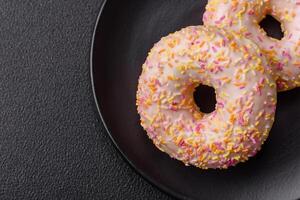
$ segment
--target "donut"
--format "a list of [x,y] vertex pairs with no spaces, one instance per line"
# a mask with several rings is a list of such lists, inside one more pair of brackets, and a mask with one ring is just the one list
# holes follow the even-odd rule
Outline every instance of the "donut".
[[[260,54],[260,50],[255,43],[236,33],[231,33],[211,27],[191,26],[164,37],[154,45],[142,67],[142,72],[139,78],[136,99],[137,109],[140,116],[142,126],[146,131],[149,137],[160,150],[181,161],[187,165],[192,165],[203,169],[214,168],[228,168],[246,160],[257,153],[266,139],[273,124],[276,107],[276,84],[267,65],[267,61]],[[193,95],[195,88],[201,84],[209,86],[215,89],[217,103],[213,112],[209,113],[202,113],[194,100]]]
[[[277,87],[279,91],[286,91],[300,86],[300,5],[300,0],[220,0],[209,0],[203,18],[204,25],[215,26],[220,28],[224,28],[239,32],[256,43],[261,49],[263,53],[267,58],[275,73],[277,82]],[[266,32],[258,24],[265,18],[267,14],[271,15],[281,23],[281,26],[285,36],[280,40],[267,36]]]

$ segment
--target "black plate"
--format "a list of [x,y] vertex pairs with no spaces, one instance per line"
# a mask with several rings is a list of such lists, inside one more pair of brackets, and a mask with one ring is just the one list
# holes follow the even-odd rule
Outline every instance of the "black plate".
[[249,161],[227,170],[211,170],[205,171],[192,167],[187,167],[156,149],[139,124],[139,117],[136,110],[135,99],[138,77],[141,72],[141,67],[149,50],[162,36],[186,26],[200,24],[206,1],[196,0],[108,0],[103,10],[96,29],[92,51],[92,77],[97,104],[106,128],[115,144],[132,166],[145,177],[160,188],[176,197],[184,199],[235,199],[242,200],[264,199],[280,200],[284,199],[291,200],[300,197],[300,89],[280,94],[276,121],[267,142],[260,153]]

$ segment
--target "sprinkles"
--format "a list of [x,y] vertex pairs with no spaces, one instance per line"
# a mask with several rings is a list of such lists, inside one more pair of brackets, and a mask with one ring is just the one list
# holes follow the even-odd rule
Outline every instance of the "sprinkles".
[[[217,168],[224,169],[245,161],[257,153],[266,139],[274,121],[274,117],[276,105],[276,84],[267,66],[266,60],[260,56],[261,52],[255,43],[247,39],[242,34],[231,33],[211,27],[191,26],[171,34],[161,39],[151,50],[143,66],[143,71],[139,79],[136,103],[141,120],[141,124],[146,131],[149,137],[160,150],[181,161],[186,165],[193,165],[202,169]],[[193,93],[196,87],[201,84],[210,86],[215,89],[217,102],[215,111],[208,114],[202,113],[194,102]],[[222,17],[223,22],[228,19]],[[238,10],[237,3],[234,8]],[[242,12],[248,13],[246,9]]]
[[[286,91],[300,86],[300,70],[299,66],[300,60],[300,55],[298,50],[300,46],[300,1],[298,0],[219,0],[209,0],[203,19],[205,25],[218,27],[219,28],[230,27],[231,31],[235,31],[252,40],[261,48],[263,53],[262,56],[266,56],[274,72],[274,77],[277,82],[277,87],[279,91]],[[268,37],[264,30],[260,28],[259,23],[268,14],[274,16],[277,20],[281,22],[284,37],[280,40]]]

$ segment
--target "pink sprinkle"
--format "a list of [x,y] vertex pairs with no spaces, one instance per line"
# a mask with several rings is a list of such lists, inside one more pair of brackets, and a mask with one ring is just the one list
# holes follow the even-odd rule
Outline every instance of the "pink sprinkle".
[[259,94],[260,97],[262,94],[261,88],[258,84],[256,87],[256,89]]
[[194,27],[192,31],[193,33],[194,34],[196,35],[197,33],[197,31]]
[[283,50],[282,55],[286,57],[290,60],[292,60],[292,57],[288,52],[284,51]]
[[273,113],[277,112],[276,111],[276,105],[273,105],[271,106],[272,112]]
[[282,71],[284,66],[283,63],[279,62],[277,65],[276,69],[280,71]]
[[248,32],[244,34],[246,35],[244,36],[248,37],[252,35],[252,33]]
[[227,161],[226,165],[229,166],[233,166],[238,162],[233,159],[229,159],[231,160]]
[[256,144],[258,142],[252,137],[250,138],[253,144]]
[[220,19],[215,22],[217,24],[219,24],[225,19],[225,15],[223,15]]
[[206,65],[204,64],[200,64],[200,69],[205,69],[205,67]]
[[184,140],[182,140],[179,142],[179,146],[183,147],[184,145],[185,147],[185,143]]
[[159,80],[157,78],[155,81],[155,85],[161,86],[161,84]]
[[252,152],[249,156],[252,157],[256,155],[257,153],[257,151]]
[[224,106],[225,106],[223,102],[218,102],[217,104],[219,108],[224,108]]
[[156,138],[157,134],[156,135],[155,131],[153,127],[149,127],[147,131],[148,134],[151,139]]
[[263,39],[259,36],[257,36],[257,39],[261,42],[263,42]]
[[212,50],[214,51],[215,54],[217,51],[217,50],[215,46],[212,46]]
[[222,40],[222,46],[225,47],[226,45],[226,41],[224,40]]
[[254,15],[254,13],[255,13],[253,9],[251,9],[250,11],[249,9],[248,15]]
[[206,146],[205,151],[210,153],[211,151],[211,150],[208,146],[207,148]]
[[203,127],[203,125],[202,124],[198,124],[195,129],[197,131],[195,132],[200,132],[200,131]]
[[173,106],[170,106],[169,109],[173,111],[177,111],[177,108]]
[[253,108],[251,108],[246,111],[250,112],[248,113],[251,114],[253,113]]
[[240,116],[238,122],[239,125],[244,125],[244,120],[242,116]]
[[249,100],[249,96],[246,96],[245,99],[247,102]]
[[220,72],[223,72],[223,67],[221,66],[219,66],[217,67]]
[[284,87],[283,83],[278,81],[277,83],[277,87],[280,89],[283,89]]
[[215,117],[217,114],[217,112],[213,112],[211,115],[211,117]]
[[224,150],[224,148],[223,148],[221,143],[220,142],[216,142],[215,144],[219,150]]
[[263,84],[265,80],[266,79],[262,77],[259,82],[261,84]]
[[207,21],[208,15],[207,17],[208,13],[209,12],[205,12],[203,16],[203,21]]

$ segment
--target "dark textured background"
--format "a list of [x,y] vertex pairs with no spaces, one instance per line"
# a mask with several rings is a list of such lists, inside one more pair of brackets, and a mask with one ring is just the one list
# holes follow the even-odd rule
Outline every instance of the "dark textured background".
[[0,0],[0,145],[0,199],[147,199],[170,199],[139,176],[122,158],[112,144],[100,121],[93,98],[89,72],[89,58],[92,35],[98,12],[102,4],[102,0]]

